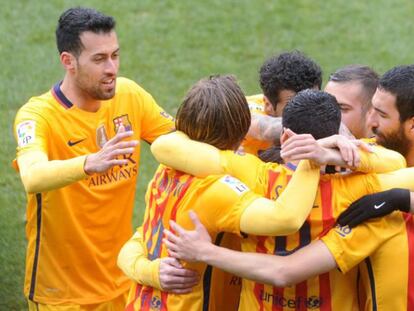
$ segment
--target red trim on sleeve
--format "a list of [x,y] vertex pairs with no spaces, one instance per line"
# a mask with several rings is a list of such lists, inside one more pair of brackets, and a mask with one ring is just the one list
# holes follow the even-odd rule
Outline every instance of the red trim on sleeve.
[[408,286],[407,291],[408,295],[407,300],[407,311],[414,311],[414,220],[412,214],[406,214],[405,216],[406,226],[408,245],[409,256],[408,261]]
[[[332,202],[332,185],[330,180],[326,181],[321,181],[320,184],[321,195],[322,211],[323,228],[323,232],[326,232],[332,228],[335,222],[333,217]],[[319,289],[321,300],[321,304],[320,311],[327,311],[332,309],[331,298],[330,277],[328,272],[319,276]]]
[[271,170],[268,171],[269,175],[268,186],[267,188],[266,197],[267,198],[271,199],[272,197],[272,190],[275,183],[279,175],[279,172],[275,172]]
[[[264,285],[259,283],[255,282],[254,289],[254,295],[259,305],[259,310],[262,311],[264,310],[262,295],[264,295]],[[256,253],[267,253],[265,246],[266,237],[264,236],[258,236],[257,238]]]

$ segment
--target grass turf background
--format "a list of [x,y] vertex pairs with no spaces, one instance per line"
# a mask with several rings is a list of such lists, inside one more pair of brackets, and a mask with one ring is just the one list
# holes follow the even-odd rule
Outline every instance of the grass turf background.
[[[370,65],[380,73],[396,65],[412,63],[412,53],[414,45],[411,34],[413,29],[414,3],[408,0],[344,1],[339,0],[321,1],[290,0],[266,1],[262,0],[250,1],[209,0],[203,1],[178,0],[154,1],[147,0],[93,1],[32,1],[1,1],[0,20],[0,110],[0,126],[3,133],[0,137],[0,189],[0,310],[23,310],[27,308],[22,292],[25,249],[24,227],[25,197],[18,175],[12,170],[10,164],[15,155],[15,144],[12,133],[12,124],[16,111],[29,97],[43,93],[63,76],[54,41],[54,31],[58,17],[62,11],[74,5],[90,6],[114,16],[117,21],[117,30],[121,48],[121,75],[131,78],[147,89],[166,110],[174,115],[188,87],[201,77],[218,73],[231,73],[236,75],[247,95],[260,92],[257,80],[257,71],[264,59],[282,51],[298,49],[306,53],[320,64],[324,71],[324,82],[330,73],[344,65],[354,63]],[[136,196],[134,226],[141,222],[144,206],[143,199],[146,185],[157,165],[145,146]]]

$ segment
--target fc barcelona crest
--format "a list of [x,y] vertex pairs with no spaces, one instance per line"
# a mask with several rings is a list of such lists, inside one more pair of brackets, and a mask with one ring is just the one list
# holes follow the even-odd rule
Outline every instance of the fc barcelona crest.
[[125,131],[130,131],[132,130],[132,126],[130,122],[127,114],[124,115],[120,116],[119,116],[113,119],[114,125],[115,133],[117,133],[120,126],[123,125],[125,129]]

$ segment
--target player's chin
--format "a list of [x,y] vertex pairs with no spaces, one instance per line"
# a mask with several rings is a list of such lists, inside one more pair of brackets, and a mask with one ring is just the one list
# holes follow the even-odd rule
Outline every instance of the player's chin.
[[115,94],[115,87],[112,87],[114,88],[102,90],[100,95],[100,99],[103,100],[107,100],[113,98]]

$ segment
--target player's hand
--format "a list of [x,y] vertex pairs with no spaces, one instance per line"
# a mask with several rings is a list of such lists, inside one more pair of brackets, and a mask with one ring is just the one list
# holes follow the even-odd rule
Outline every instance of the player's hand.
[[206,251],[211,244],[211,238],[206,229],[200,221],[196,214],[190,210],[189,215],[192,221],[195,226],[195,230],[189,231],[184,229],[172,220],[170,222],[171,229],[172,229],[177,233],[175,234],[165,228],[163,233],[167,236],[163,240],[168,249],[170,256],[176,258],[192,262],[201,260],[203,252]]
[[313,136],[309,134],[296,134],[289,129],[285,129],[283,135],[286,140],[282,145],[280,154],[285,162],[294,161],[305,159],[312,160],[315,164],[320,165],[326,164],[327,159],[325,150],[319,145],[317,140],[315,140]]
[[169,257],[165,257],[160,259],[159,273],[160,281],[161,286],[163,290],[176,294],[183,294],[188,293],[192,291],[192,287],[198,284],[199,280],[199,276],[197,272],[192,270],[186,269],[181,265],[177,259]]
[[346,125],[342,122],[340,124],[339,132],[338,130],[339,135],[345,136],[346,137],[350,139],[356,139],[355,137],[350,131]]
[[95,153],[88,155],[85,160],[84,169],[87,174],[100,173],[104,172],[116,165],[126,165],[129,161],[126,159],[120,159],[116,158],[120,155],[132,154],[139,142],[136,140],[125,141],[125,139],[133,135],[133,131],[125,131],[125,127],[121,125],[116,135],[111,139],[105,143],[101,150]]
[[348,225],[349,227],[353,227],[369,219],[384,216],[396,210],[400,210],[408,213],[410,209],[410,190],[396,188],[393,189],[365,196],[352,203],[347,210],[346,210],[338,217],[337,222],[342,226]]
[[328,137],[318,140],[319,145],[324,148],[331,149],[338,149],[340,153],[342,158],[346,163],[350,167],[355,167],[359,166],[360,162],[360,158],[359,149],[369,152],[372,152],[372,148],[367,144],[359,140],[354,139],[350,139],[342,135],[333,135]]

